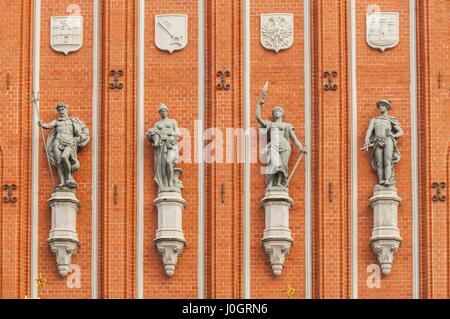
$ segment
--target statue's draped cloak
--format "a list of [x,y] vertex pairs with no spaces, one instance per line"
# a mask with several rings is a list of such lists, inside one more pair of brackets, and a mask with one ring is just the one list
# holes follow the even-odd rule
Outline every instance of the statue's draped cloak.
[[157,184],[160,188],[167,187],[169,184],[169,176],[167,170],[169,163],[176,163],[178,160],[178,144],[177,139],[173,136],[168,136],[166,135],[162,136],[157,127],[158,122],[154,125],[153,131],[155,132],[152,143],[155,145],[154,154],[154,179]]
[[266,155],[268,160],[267,163],[266,174],[274,174],[278,172],[282,173],[284,177],[288,178],[288,164],[291,152],[290,140],[291,132],[294,129],[292,125],[288,123],[281,123],[286,126],[284,128],[284,134],[279,134],[280,129],[275,122],[265,121],[262,127],[268,130],[270,141],[267,145],[263,150],[262,153]]

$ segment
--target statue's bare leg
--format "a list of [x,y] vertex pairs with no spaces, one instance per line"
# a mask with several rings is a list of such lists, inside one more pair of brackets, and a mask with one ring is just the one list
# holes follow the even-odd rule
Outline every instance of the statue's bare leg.
[[390,138],[384,148],[384,163],[385,181],[385,185],[387,186],[391,185],[392,165],[393,146],[393,142]]
[[62,160],[65,166],[67,174],[67,179],[66,183],[73,180],[71,172],[71,165],[69,160],[70,156],[70,149],[71,148],[67,147],[63,150],[62,155]]
[[377,174],[379,180],[379,184],[382,185],[386,184],[385,183],[384,173],[383,160],[383,148],[377,146],[375,150],[374,149],[374,154],[376,162],[376,166]]
[[65,183],[64,173],[62,165],[62,153],[59,148],[59,144],[56,144],[54,147],[54,152],[58,174],[60,179],[60,183],[58,186],[62,187]]

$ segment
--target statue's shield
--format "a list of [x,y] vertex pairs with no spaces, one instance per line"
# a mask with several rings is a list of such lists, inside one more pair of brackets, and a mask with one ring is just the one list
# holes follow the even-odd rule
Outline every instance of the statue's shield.
[[58,52],[62,52],[67,55],[68,53],[76,51],[80,49],[82,45],[83,41],[83,16],[55,16],[51,17],[50,36],[50,44],[53,49]]
[[175,51],[180,50],[186,47],[188,40],[188,16],[184,14],[165,14],[161,15],[155,15],[155,44],[160,50],[167,51],[172,54]]
[[293,27],[294,18],[293,14],[279,13],[271,13],[269,14],[261,14],[260,19],[260,41],[263,47],[269,50],[273,50],[278,53],[281,50],[287,49],[291,47],[293,43],[294,38]]
[[399,42],[399,13],[393,12],[374,12],[372,13],[368,13],[366,19],[366,41],[370,47],[384,51],[387,49],[395,47]]

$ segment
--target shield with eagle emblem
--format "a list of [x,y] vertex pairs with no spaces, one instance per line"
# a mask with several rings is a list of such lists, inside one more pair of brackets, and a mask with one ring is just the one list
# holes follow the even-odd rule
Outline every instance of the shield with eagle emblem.
[[269,50],[273,50],[277,53],[281,50],[287,49],[291,47],[293,43],[294,36],[293,31],[293,14],[279,13],[272,13],[268,14],[261,14],[260,21],[261,25],[260,36],[260,40],[263,47]]

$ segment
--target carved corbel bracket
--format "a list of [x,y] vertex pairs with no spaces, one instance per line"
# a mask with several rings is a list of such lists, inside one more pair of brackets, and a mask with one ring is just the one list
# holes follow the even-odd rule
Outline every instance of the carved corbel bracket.
[[156,241],[156,246],[159,253],[162,259],[164,267],[165,274],[170,277],[174,275],[176,266],[177,265],[178,257],[182,252],[184,248],[185,244],[183,241],[173,240],[166,240],[162,239]]
[[72,256],[76,254],[79,246],[79,242],[64,240],[53,239],[48,241],[51,250],[55,256],[60,276],[65,277],[67,276],[69,272],[72,259]]
[[263,242],[264,249],[268,256],[271,263],[273,275],[277,277],[281,275],[286,255],[287,255],[292,244],[292,240],[268,240]]

